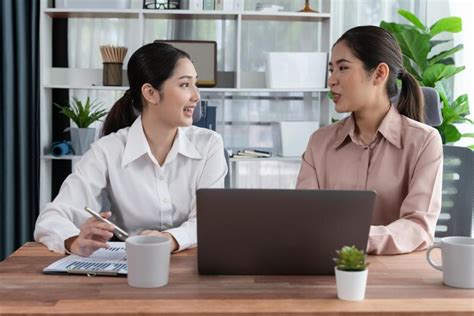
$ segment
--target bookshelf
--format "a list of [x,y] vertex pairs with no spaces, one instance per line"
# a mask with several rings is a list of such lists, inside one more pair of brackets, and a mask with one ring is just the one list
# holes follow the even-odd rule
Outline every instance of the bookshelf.
[[[52,0],[41,0],[40,24],[41,80],[41,124],[40,205],[41,209],[52,199],[51,190],[52,160],[66,160],[77,161],[81,156],[66,156],[58,158],[51,155],[49,150],[52,140],[52,94],[55,89],[112,92],[128,90],[127,84],[118,87],[102,86],[102,68],[58,68],[52,66],[52,58],[55,45],[52,39],[52,24],[54,19],[119,19],[133,23],[138,32],[129,47],[131,53],[154,37],[149,26],[154,21],[172,21],[177,24],[181,21],[208,20],[225,21],[232,24],[235,32],[231,45],[220,47],[227,54],[231,54],[234,62],[231,69],[218,69],[218,78],[225,78],[216,87],[200,89],[202,99],[209,99],[222,104],[235,97],[261,98],[276,99],[284,97],[297,98],[307,106],[314,108],[318,114],[320,125],[324,126],[330,123],[328,88],[310,89],[266,89],[262,70],[250,71],[242,63],[244,54],[248,54],[248,48],[243,40],[243,32],[250,25],[278,22],[290,24],[295,23],[307,23],[308,31],[300,36],[310,36],[316,38],[318,50],[329,53],[331,41],[330,35],[331,13],[330,0],[315,1],[314,5],[321,13],[277,12],[258,12],[246,4],[245,11],[202,11],[180,10],[156,10],[140,9],[142,0],[131,0],[131,9],[64,9],[52,8]],[[268,162],[299,163],[300,158],[271,157],[265,158],[231,159],[232,174],[235,178],[241,163],[263,163]],[[218,116],[218,126],[224,126],[227,120]],[[292,51],[298,51],[298,47],[292,47]]]

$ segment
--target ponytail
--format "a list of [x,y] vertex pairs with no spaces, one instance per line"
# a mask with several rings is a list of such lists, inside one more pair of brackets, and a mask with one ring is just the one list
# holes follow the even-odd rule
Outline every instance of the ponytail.
[[137,117],[136,111],[141,112],[136,107],[134,99],[131,94],[130,90],[127,90],[123,96],[114,104],[112,108],[109,112],[105,120],[102,131],[102,136],[105,136],[109,134],[117,131],[120,129],[131,126]]
[[397,108],[400,114],[404,115],[416,121],[424,123],[424,100],[422,91],[420,86],[417,80],[408,72],[402,70],[399,74],[399,78],[402,82],[402,86],[401,90],[398,104]]

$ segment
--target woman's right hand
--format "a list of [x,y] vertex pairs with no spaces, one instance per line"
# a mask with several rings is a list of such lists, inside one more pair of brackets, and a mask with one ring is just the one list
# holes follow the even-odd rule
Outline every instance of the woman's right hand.
[[[108,246],[107,241],[112,239],[114,227],[98,220],[91,216],[80,228],[80,234],[65,240],[65,248],[74,254],[86,257],[89,256],[99,248],[107,248]],[[101,217],[108,218],[111,216],[111,211],[101,213]]]

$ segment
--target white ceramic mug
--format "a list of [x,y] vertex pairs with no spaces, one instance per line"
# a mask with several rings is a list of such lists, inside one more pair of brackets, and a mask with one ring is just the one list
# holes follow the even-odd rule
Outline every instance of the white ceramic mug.
[[170,258],[170,251],[171,243],[168,238],[157,236],[134,236],[126,239],[126,250],[128,270],[127,278],[129,286],[144,288],[149,288],[165,286],[168,282]]
[[[443,283],[449,286],[461,288],[474,288],[474,238],[468,237],[446,237],[441,239],[441,243],[436,243],[430,247],[426,253],[427,260],[431,266],[443,272]],[[430,256],[431,251],[436,248],[440,248],[442,256],[442,265],[438,265],[432,261]]]

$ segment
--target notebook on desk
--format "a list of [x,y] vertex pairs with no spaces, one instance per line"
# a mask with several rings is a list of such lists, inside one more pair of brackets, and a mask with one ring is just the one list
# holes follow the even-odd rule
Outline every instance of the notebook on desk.
[[197,191],[197,227],[198,249],[198,269],[200,274],[243,275],[325,275],[334,274],[334,263],[335,251],[345,245],[354,245],[361,249],[366,249],[375,196],[375,192],[371,191],[294,190],[255,189],[202,189]]

